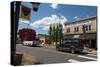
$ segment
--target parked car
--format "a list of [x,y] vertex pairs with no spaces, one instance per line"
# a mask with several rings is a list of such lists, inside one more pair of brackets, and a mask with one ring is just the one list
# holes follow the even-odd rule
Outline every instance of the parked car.
[[81,40],[75,39],[66,39],[68,40],[64,40],[60,45],[59,43],[57,47],[56,45],[56,48],[59,52],[61,50],[66,51],[70,51],[71,53],[82,52],[84,48],[84,46],[81,42]]
[[39,41],[38,40],[34,40],[33,43],[32,47],[33,46],[34,47],[38,47],[39,45]]
[[23,41],[23,45],[26,46],[32,46],[33,44],[33,42],[31,41]]

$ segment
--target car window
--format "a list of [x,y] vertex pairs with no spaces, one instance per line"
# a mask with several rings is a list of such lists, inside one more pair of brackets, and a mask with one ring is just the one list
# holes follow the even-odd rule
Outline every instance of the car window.
[[64,43],[67,44],[78,44],[79,42],[79,40],[65,40]]
[[73,40],[73,44],[78,44],[79,42],[79,40]]

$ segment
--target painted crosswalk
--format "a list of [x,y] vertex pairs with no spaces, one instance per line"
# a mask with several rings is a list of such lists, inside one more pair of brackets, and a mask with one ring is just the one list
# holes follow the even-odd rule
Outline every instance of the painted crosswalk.
[[[67,61],[71,63],[76,63],[76,62],[83,62],[83,60],[86,60],[86,61],[89,60],[92,61],[93,60],[93,61],[96,61],[97,60],[97,55],[94,54],[87,54],[87,55],[77,55],[77,58],[72,58]],[[78,59],[77,59],[78,58]]]
[[86,55],[93,56],[98,56],[95,54],[88,54]]
[[73,59],[69,59],[68,62],[73,62],[71,63],[79,62],[80,62],[80,61]]
[[94,60],[98,60],[96,58],[90,57],[79,55],[78,57],[87,59]]

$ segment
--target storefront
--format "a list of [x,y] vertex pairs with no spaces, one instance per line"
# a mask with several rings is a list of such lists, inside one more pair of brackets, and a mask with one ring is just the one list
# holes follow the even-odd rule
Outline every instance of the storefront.
[[[89,49],[90,48],[97,49],[97,33],[86,33],[85,36],[85,43],[88,44]],[[80,39],[83,37],[80,37],[84,34],[66,34],[65,36],[64,34],[64,39],[77,39],[75,38]]]

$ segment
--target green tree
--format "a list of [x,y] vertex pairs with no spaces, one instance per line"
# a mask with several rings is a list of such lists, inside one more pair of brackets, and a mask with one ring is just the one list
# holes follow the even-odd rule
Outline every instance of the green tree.
[[58,42],[61,43],[61,41],[63,38],[63,31],[62,24],[58,23],[54,24],[52,24],[50,25],[48,33],[49,33],[49,38],[50,44],[53,43],[54,44],[55,42],[56,46]]
[[59,35],[58,36],[59,32],[59,27],[57,22],[56,26],[55,35],[56,33],[55,38],[56,46],[58,41],[59,37],[58,39]]
[[49,44],[51,44],[52,40],[52,25],[50,25],[49,28],[48,32],[49,36]]
[[61,41],[63,38],[63,29],[62,24],[59,23],[59,32],[60,40],[59,38],[60,41],[59,41],[61,44]]
[[56,31],[55,24],[53,24],[53,29],[52,34],[53,32],[52,38],[53,36],[53,41],[54,43],[56,39],[55,35],[56,37],[56,32],[55,34]]

